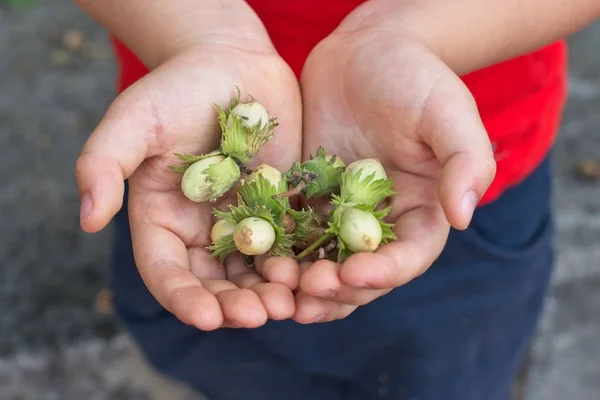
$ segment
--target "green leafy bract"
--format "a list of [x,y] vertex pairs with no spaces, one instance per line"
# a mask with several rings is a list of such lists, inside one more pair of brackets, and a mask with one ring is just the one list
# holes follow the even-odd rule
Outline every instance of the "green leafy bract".
[[[268,142],[274,138],[274,130],[278,125],[275,118],[270,118],[267,124],[257,124],[256,126],[249,128],[244,125],[242,119],[236,115],[231,113],[231,110],[241,103],[239,87],[237,90],[237,98],[232,99],[227,112],[215,104],[218,114],[218,119],[222,134],[220,150],[226,155],[232,157],[243,165],[248,165],[256,156],[262,147]],[[231,123],[228,127],[228,120],[231,116]]]
[[175,172],[182,174],[187,170],[187,168],[196,162],[204,159],[219,155],[223,155],[223,153],[219,151],[214,151],[209,153],[198,155],[191,154],[187,153],[182,154],[180,153],[173,153],[177,158],[183,162],[178,165],[171,165],[167,167]]
[[392,190],[393,181],[390,179],[375,179],[375,173],[365,177],[362,176],[362,170],[351,171],[347,170],[342,174],[341,181],[341,198],[345,202],[349,202],[364,205],[372,209],[374,209],[383,201],[387,198],[395,195],[397,193]]
[[314,210],[311,208],[300,210],[288,209],[287,212],[294,220],[295,224],[295,228],[293,236],[293,240],[299,242],[304,242],[306,238],[310,232],[310,223],[314,218]]
[[207,248],[211,251],[211,256],[214,258],[219,258],[221,264],[223,264],[227,256],[236,251],[237,249],[233,239],[233,234],[226,236],[221,238]]
[[338,193],[340,188],[340,178],[345,169],[344,165],[339,165],[341,160],[334,156],[329,157],[323,147],[319,147],[315,156],[311,156],[310,159],[300,164],[295,162],[286,174],[288,180],[296,185],[300,182],[293,182],[299,178],[306,186],[302,192],[307,199],[317,197],[327,196],[333,193]]
[[211,184],[210,191],[210,201],[214,201],[232,188],[234,184],[238,181],[241,175],[240,168],[230,156],[220,162],[213,164],[207,168],[206,173]]
[[293,254],[292,251],[293,240],[292,235],[286,233],[284,228],[276,222],[273,212],[266,205],[256,205],[252,207],[246,205],[241,195],[238,195],[238,205],[228,205],[229,211],[214,209],[213,213],[217,218],[224,219],[233,224],[236,225],[245,218],[254,217],[262,218],[269,222],[273,226],[276,236],[274,244],[267,254],[273,256],[289,256]]
[[264,206],[272,211],[275,221],[280,225],[282,221],[286,210],[291,209],[288,197],[278,197],[277,195],[285,191],[285,182],[281,183],[280,187],[273,186],[269,180],[258,174],[254,179],[250,180],[246,179],[241,185],[238,191],[244,201],[244,203],[250,207]]

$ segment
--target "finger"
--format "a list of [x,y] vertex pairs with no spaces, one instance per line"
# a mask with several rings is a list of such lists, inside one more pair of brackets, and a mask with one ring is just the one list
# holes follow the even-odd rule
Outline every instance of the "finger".
[[260,274],[255,269],[247,267],[244,265],[239,254],[230,255],[231,261],[227,261],[227,275],[229,280],[240,288],[246,288],[251,290],[257,294],[260,299],[269,319],[277,320],[281,320],[289,318],[294,314],[295,308],[294,296],[291,290],[283,284],[266,282]]
[[300,273],[303,274],[308,270],[313,263],[309,261],[305,261],[300,263]]
[[275,283],[262,282],[253,285],[251,288],[259,297],[263,304],[267,313],[269,319],[276,320],[283,320],[291,318],[295,312],[295,302],[293,292],[287,287],[281,284]]
[[121,207],[124,190],[124,182],[148,156],[152,155],[149,146],[152,137],[160,127],[154,116],[146,96],[134,96],[128,92],[124,92],[113,103],[100,123],[88,139],[76,164],[76,179],[81,200],[80,223],[83,230],[87,232],[96,232],[103,229]]
[[457,79],[443,79],[435,86],[427,100],[421,119],[420,132],[442,165],[441,179],[438,192],[439,198],[446,216],[451,225],[457,229],[467,229],[477,204],[489,187],[495,177],[496,167],[493,151],[488,135],[479,115],[475,101],[465,86]]
[[232,255],[226,260],[227,270],[217,260],[210,258],[210,254],[205,249],[193,248],[188,250],[190,258],[192,272],[201,280],[205,288],[220,299],[223,297],[219,293],[229,290],[250,289],[258,295],[262,304],[258,304],[253,298],[247,305],[255,315],[248,318],[240,318],[235,316],[235,311],[230,310],[232,296],[227,295],[220,305],[226,315],[223,326],[232,328],[261,326],[262,322],[263,308],[269,313],[269,306],[273,315],[268,317],[274,319],[286,315],[293,314],[294,307],[293,298],[290,311],[289,300],[281,305],[270,303],[281,300],[282,296],[265,294],[263,289],[257,290],[257,284],[265,282],[255,271],[247,267],[241,262],[229,262],[238,255]]
[[296,311],[292,318],[295,321],[302,324],[329,322],[335,320],[344,318],[351,314],[357,307],[356,306],[344,304],[322,299],[312,296],[304,292],[301,292],[296,295]]
[[188,255],[191,271],[198,279],[203,280],[207,279],[220,280],[226,279],[226,275],[225,268],[220,264],[218,260],[211,258],[209,251],[204,247],[195,247],[188,247]]
[[187,249],[183,242],[172,232],[155,225],[146,225],[132,224],[132,237],[135,259],[141,276],[148,289],[161,305],[184,323],[195,326],[202,330],[213,330],[219,328],[223,322],[223,316],[220,305],[216,297],[202,285],[200,281],[189,271],[189,262]]
[[367,304],[390,291],[388,290],[372,290],[352,287],[341,281],[339,275],[340,265],[334,262],[327,260],[321,260],[314,263],[302,276],[300,284],[302,291],[315,297],[336,302],[357,306]]
[[295,290],[298,286],[300,278],[300,266],[292,257],[257,257],[257,271],[263,276],[266,281],[281,284],[287,287],[291,290]]
[[328,260],[319,260],[312,264],[302,275],[300,282],[300,286],[301,290],[313,296],[328,300],[334,298],[344,284],[341,281],[338,276],[339,268],[338,264]]
[[253,291],[247,288],[263,280],[256,272],[245,266],[239,253],[235,253],[227,258],[225,264],[227,280],[203,280],[202,283],[209,291],[215,295],[219,302],[222,310],[225,321],[232,327],[239,327],[252,328],[262,326],[266,321],[268,317],[267,312],[259,296]]
[[222,308],[224,319],[235,327],[254,328],[262,326],[266,323],[268,316],[263,304],[257,294],[251,290],[247,289],[242,289],[236,288],[219,292],[216,296]]
[[224,280],[203,280],[202,283],[205,288],[217,298],[223,313],[224,326],[239,328],[254,328],[264,325],[267,319],[267,313],[262,302],[256,293],[249,289],[244,289],[240,288],[230,281]]
[[243,261],[241,254],[236,252],[227,257],[225,263],[225,267],[227,280],[242,288],[248,288],[259,282],[264,282],[263,277],[254,268],[246,266]]
[[439,256],[445,244],[449,230],[449,226],[440,208],[421,207],[406,213],[397,220],[394,229],[398,239],[383,246],[374,253],[357,253],[349,257],[341,267],[339,275],[342,282],[355,288],[386,289],[391,289],[402,285],[423,274]]

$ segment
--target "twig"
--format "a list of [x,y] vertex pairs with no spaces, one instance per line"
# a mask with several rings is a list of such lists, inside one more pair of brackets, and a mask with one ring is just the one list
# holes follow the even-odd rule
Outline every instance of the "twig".
[[273,198],[277,197],[284,198],[293,196],[301,193],[306,187],[306,183],[302,180],[297,186],[290,190],[286,192],[274,195]]
[[321,245],[334,236],[334,235],[330,233],[325,235],[324,235],[319,238],[303,251],[295,257],[295,260],[298,261],[303,258],[310,254],[321,246]]

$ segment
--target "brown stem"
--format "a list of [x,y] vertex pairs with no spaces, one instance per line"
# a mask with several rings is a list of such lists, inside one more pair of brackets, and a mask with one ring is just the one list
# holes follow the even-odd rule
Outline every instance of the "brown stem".
[[341,264],[343,260],[342,261],[343,255],[343,251],[341,245],[339,249],[338,248],[337,263],[340,264]]
[[301,181],[297,186],[290,190],[286,192],[275,195],[272,197],[279,197],[284,198],[293,196],[301,193],[306,187],[306,186],[305,182]]

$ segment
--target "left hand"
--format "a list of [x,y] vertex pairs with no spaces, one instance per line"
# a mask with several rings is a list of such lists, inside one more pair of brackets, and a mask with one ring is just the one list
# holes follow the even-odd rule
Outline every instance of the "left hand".
[[373,30],[338,32],[321,42],[313,51],[306,62],[301,80],[304,106],[304,157],[314,153],[319,145],[324,146],[328,153],[339,155],[346,164],[361,158],[378,158],[385,168],[398,194],[393,201],[389,221],[393,221],[398,240],[383,246],[374,253],[359,253],[348,258],[342,265],[324,259],[305,266],[296,300],[295,321],[302,323],[329,321],[346,317],[360,305],[366,304],[423,274],[439,256],[446,242],[451,226],[462,230],[468,226],[476,204],[494,179],[496,166],[491,145],[472,96],[458,76],[424,45],[409,35]]
[[[233,202],[230,192],[215,203],[190,201],[181,191],[181,176],[166,168],[181,163],[172,153],[206,154],[217,148],[221,137],[214,103],[226,108],[238,85],[244,99],[251,95],[256,96],[272,114],[278,116],[281,134],[264,148],[253,163],[269,163],[281,169],[288,167],[301,153],[301,102],[297,82],[290,68],[266,41],[257,47],[241,46],[245,38],[236,39],[240,41],[229,46],[221,40],[206,41],[174,55],[119,95],[88,140],[77,163],[77,180],[82,198],[81,227],[88,232],[96,232],[104,228],[121,206],[125,178],[129,181],[129,213],[134,257],[141,277],[155,299],[182,322],[206,331],[227,327],[253,328],[264,325],[268,319],[289,319],[295,311],[293,291],[298,285],[298,266],[292,262],[291,268],[273,268],[281,265],[276,258],[257,263],[257,269],[246,269],[240,257],[228,257],[224,266],[209,257],[210,231],[213,221],[212,209]],[[273,85],[263,85],[266,80]]]

